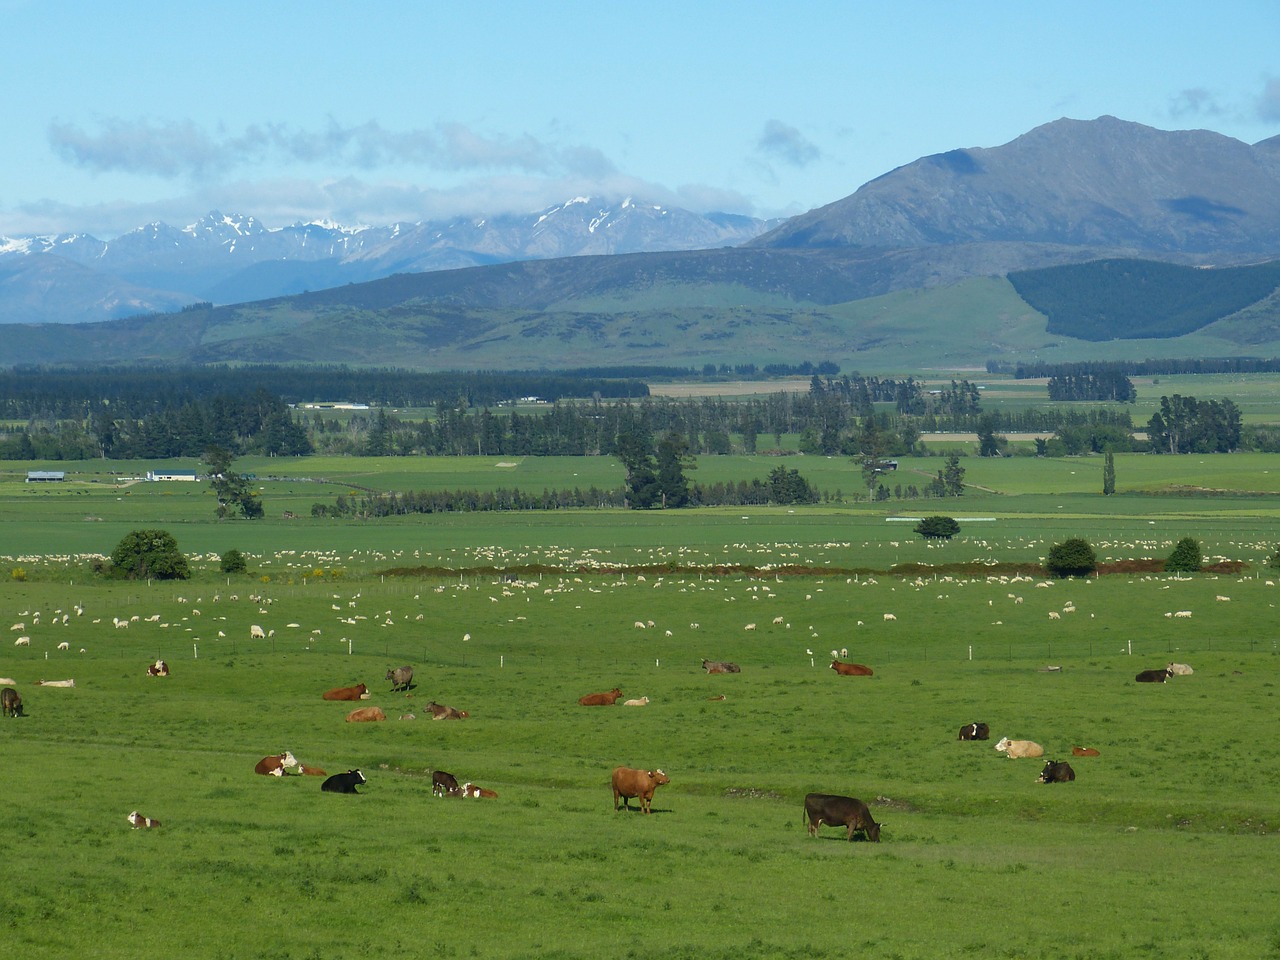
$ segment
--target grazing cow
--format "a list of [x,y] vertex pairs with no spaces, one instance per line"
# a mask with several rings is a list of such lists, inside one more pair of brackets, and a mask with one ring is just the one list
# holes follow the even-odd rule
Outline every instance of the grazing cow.
[[1038,783],[1060,783],[1071,782],[1075,780],[1075,774],[1069,763],[1062,761],[1047,760],[1043,770],[1037,779]]
[[386,721],[386,716],[383,710],[378,706],[358,708],[349,712],[345,719],[348,722],[363,722]]
[[847,827],[847,839],[852,840],[855,832],[861,831],[869,842],[879,842],[881,825],[874,821],[866,804],[859,799],[837,795],[811,793],[805,796],[804,804],[808,833],[812,836],[818,836],[820,825],[841,826]]
[[281,777],[298,769],[300,765],[296,758],[287,750],[283,754],[264,757],[255,765],[254,772],[257,774]]
[[147,676],[152,677],[169,677],[169,669],[167,663],[162,660],[158,660],[147,667]]
[[330,701],[353,701],[367,698],[367,687],[362,683],[354,686],[331,689],[322,694],[322,699]]
[[1098,750],[1094,748],[1089,748],[1072,745],[1072,755],[1078,757],[1096,757],[1100,755]]
[[346,772],[333,775],[326,779],[321,786],[321,791],[349,794],[357,794],[357,786],[367,782],[365,778],[359,769],[354,769]]
[[843,676],[872,676],[873,672],[872,668],[861,664],[853,663],[847,663],[837,660],[833,660],[829,667],[838,675]]
[[126,816],[134,829],[145,828],[156,828],[161,826],[161,822],[150,817],[141,815],[138,811],[135,810]]
[[3,716],[21,717],[24,713],[22,700],[18,692],[13,687],[5,687],[0,692],[0,706],[2,706]]
[[621,695],[620,688],[615,688],[607,693],[594,693],[585,695],[578,700],[579,704],[585,706],[614,705]]
[[650,702],[648,696],[644,696],[637,699],[630,699],[625,701],[623,705],[626,706],[631,706],[638,707],[645,706]]
[[1042,746],[1030,740],[1014,740],[1004,737],[995,746],[996,751],[1005,752],[1010,759],[1025,758],[1034,758],[1043,756],[1044,751]]
[[413,676],[413,668],[408,665],[388,670],[384,679],[392,681],[392,692],[402,691],[406,691],[410,688]]
[[1151,669],[1142,671],[1135,676],[1135,681],[1139,683],[1163,683],[1174,674],[1167,668],[1161,668],[1159,669]]
[[1188,676],[1194,673],[1192,667],[1186,664],[1170,662],[1166,668],[1170,675],[1179,676]]
[[440,770],[432,771],[432,794],[441,797],[457,793],[460,789],[458,782],[453,774]]
[[430,711],[433,720],[454,720],[466,718],[470,715],[465,711],[460,711],[450,706],[442,705],[432,701],[426,705],[426,709]]
[[739,665],[733,662],[721,661],[710,661],[704,658],[702,661],[702,667],[707,674],[721,674],[740,673],[741,669]]
[[640,813],[650,814],[653,794],[657,787],[669,783],[669,778],[661,769],[647,770],[618,767],[613,770],[611,779],[615,808],[615,813],[618,809],[618,799],[622,798],[624,808],[629,810],[629,798],[638,797],[640,802]]
[[491,789],[483,788],[469,782],[462,785],[456,795],[471,798],[498,798],[497,793]]
[[985,740],[989,739],[989,724],[978,722],[966,724],[966,725],[960,728],[958,738],[960,740]]
[[266,639],[266,634],[263,628],[259,625],[251,625],[250,630],[251,639]]

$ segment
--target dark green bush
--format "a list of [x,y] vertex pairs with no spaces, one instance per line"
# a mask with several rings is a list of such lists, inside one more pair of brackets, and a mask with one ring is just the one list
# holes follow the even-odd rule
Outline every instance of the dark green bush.
[[245,573],[247,570],[247,565],[245,557],[238,549],[232,548],[221,555],[220,560],[220,571],[225,574]]
[[923,518],[914,528],[914,532],[927,539],[949,539],[960,531],[959,523],[953,517],[938,515]]
[[1060,577],[1077,576],[1086,576],[1096,571],[1097,561],[1095,551],[1087,541],[1081,538],[1071,538],[1053,546],[1050,550],[1044,564],[1045,568],[1051,575]]
[[1166,572],[1199,572],[1202,565],[1202,552],[1198,541],[1192,537],[1184,537],[1177,543],[1173,552],[1165,562],[1164,568]]
[[155,529],[134,530],[121,540],[110,556],[112,574],[130,579],[187,579],[190,575],[189,566],[174,537],[166,531]]

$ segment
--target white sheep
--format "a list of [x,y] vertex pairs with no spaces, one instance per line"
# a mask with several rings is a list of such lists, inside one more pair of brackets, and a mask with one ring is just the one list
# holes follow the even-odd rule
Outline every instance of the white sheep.
[[749,623],[744,626],[744,630],[751,631],[755,631],[757,628],[757,624],[753,622],[754,623]]
[[1049,620],[1060,620],[1061,618],[1060,614],[1056,611],[1049,611],[1048,616]]
[[266,639],[266,634],[263,628],[259,625],[253,624],[250,628],[251,639]]
[[624,701],[624,706],[641,707],[646,705],[650,702],[648,696],[644,696],[640,698]]
[[784,622],[784,617],[778,616],[772,620],[773,625],[782,625]]
[[21,632],[26,630],[26,626],[25,622],[16,622],[11,626],[10,630],[14,632]]
[[63,641],[57,645],[57,649],[62,651],[69,650],[69,642]]
[[1175,611],[1173,615],[1176,618],[1192,618],[1192,611],[1188,610]]
[[14,646],[30,646],[30,637],[25,635],[24,635],[17,638],[14,642]]
[[896,615],[890,613],[883,614],[883,621],[897,621]]

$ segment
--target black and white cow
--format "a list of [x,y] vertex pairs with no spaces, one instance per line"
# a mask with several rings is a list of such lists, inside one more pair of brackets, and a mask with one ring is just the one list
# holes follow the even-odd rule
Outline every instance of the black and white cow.
[[321,791],[350,794],[357,794],[357,786],[367,782],[360,770],[356,769],[328,777],[321,785]]
[[1043,783],[1063,783],[1075,781],[1075,774],[1069,763],[1061,761],[1048,760],[1036,782]]

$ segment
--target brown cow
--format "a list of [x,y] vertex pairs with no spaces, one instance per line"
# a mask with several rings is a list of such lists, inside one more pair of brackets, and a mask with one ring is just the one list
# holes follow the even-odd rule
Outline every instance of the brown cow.
[[847,663],[837,660],[833,660],[829,667],[841,676],[872,676],[873,672],[872,668],[861,664],[853,663]]
[[974,722],[961,727],[958,735],[958,739],[967,741],[978,740],[985,740],[989,739],[989,725],[982,722]]
[[296,771],[299,766],[297,759],[287,750],[283,754],[264,757],[255,765],[254,772],[257,774],[281,777]]
[[385,721],[386,717],[384,711],[378,706],[358,708],[351,711],[345,718],[347,722],[356,722]]
[[629,810],[629,798],[638,796],[640,803],[640,813],[650,814],[653,794],[657,787],[669,783],[669,778],[661,769],[651,770],[644,770],[621,767],[616,767],[612,773],[612,789],[616,812],[618,808],[618,799],[622,797],[624,809]]
[[17,690],[11,687],[5,687],[0,693],[0,703],[3,707],[3,715],[17,717],[23,716],[23,705],[22,700]]
[[498,794],[494,791],[468,782],[464,784],[459,788],[458,792],[452,795],[472,798],[497,798]]
[[127,817],[133,828],[136,829],[157,828],[161,826],[160,821],[142,815],[134,809]]
[[722,661],[710,661],[703,658],[702,663],[703,670],[710,674],[718,674],[741,673],[741,668],[737,663]]
[[432,771],[432,794],[443,798],[447,795],[455,795],[460,791],[460,787],[454,775],[441,770]]
[[868,841],[879,842],[881,825],[874,821],[866,804],[858,799],[845,796],[811,793],[806,796],[804,802],[808,833],[817,838],[821,824],[847,827],[847,839],[851,841],[855,832],[862,831]]
[[442,705],[432,701],[426,705],[426,709],[431,712],[433,720],[451,720],[467,718],[470,715],[465,711],[460,711],[450,706]]
[[299,769],[302,774],[308,776],[328,776],[325,770],[321,768],[303,764],[299,764]]
[[349,701],[365,699],[367,694],[367,688],[365,684],[361,683],[354,686],[337,688],[327,691],[322,695],[322,699],[330,701]]
[[1096,757],[1100,755],[1099,751],[1094,748],[1088,748],[1072,745],[1072,755],[1078,757]]
[[586,706],[615,705],[616,701],[621,697],[621,692],[619,688],[615,688],[607,693],[594,693],[583,696],[578,701],[580,705]]

